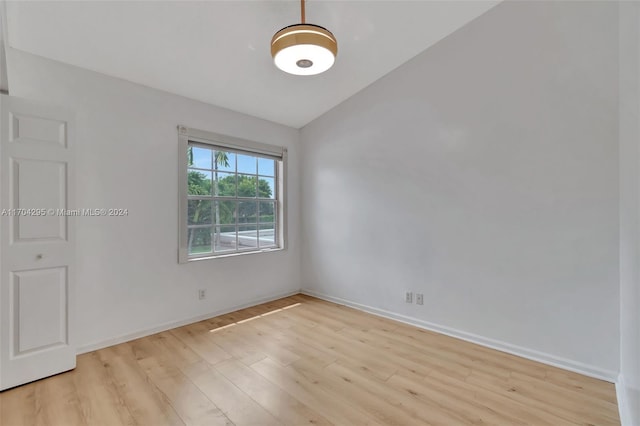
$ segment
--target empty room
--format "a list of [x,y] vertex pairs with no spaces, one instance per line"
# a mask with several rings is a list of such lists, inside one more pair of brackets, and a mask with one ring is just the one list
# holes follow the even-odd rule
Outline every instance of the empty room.
[[183,1],[0,0],[0,426],[321,425],[599,425],[640,426],[640,1],[444,0],[235,0]]

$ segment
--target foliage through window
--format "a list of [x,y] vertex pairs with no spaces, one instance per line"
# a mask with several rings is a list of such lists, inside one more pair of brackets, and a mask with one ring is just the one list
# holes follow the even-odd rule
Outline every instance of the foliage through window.
[[240,252],[258,251],[279,246],[278,235],[278,178],[279,160],[243,151],[235,151],[223,147],[189,142],[187,150],[187,253],[190,258],[212,256]]

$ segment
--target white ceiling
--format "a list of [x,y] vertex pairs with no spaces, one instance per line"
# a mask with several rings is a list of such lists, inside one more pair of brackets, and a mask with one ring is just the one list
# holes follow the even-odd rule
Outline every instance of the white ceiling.
[[279,28],[299,22],[299,1],[235,1],[194,2],[126,1],[7,1],[8,42],[11,47],[155,88],[298,128],[303,126],[497,4],[498,0],[446,1],[336,1],[308,0],[306,21],[327,27],[338,38],[339,50],[336,65],[326,73],[309,77],[291,76],[276,69],[270,57],[270,39]]

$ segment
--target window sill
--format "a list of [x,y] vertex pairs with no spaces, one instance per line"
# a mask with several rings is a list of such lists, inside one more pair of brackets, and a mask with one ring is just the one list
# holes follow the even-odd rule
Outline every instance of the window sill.
[[236,252],[227,254],[213,255],[198,257],[188,258],[185,262],[181,262],[182,264],[201,261],[206,260],[218,259],[229,258],[248,255],[261,254],[267,253],[280,252],[285,250],[285,248],[269,248],[256,251]]

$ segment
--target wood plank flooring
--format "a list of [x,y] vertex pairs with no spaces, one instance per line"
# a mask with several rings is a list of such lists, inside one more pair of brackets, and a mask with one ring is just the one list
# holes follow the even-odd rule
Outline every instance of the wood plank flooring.
[[620,425],[613,384],[590,378],[306,296],[297,295],[79,356],[76,370],[0,393],[0,424],[4,426],[25,425],[257,425],[479,425]]

